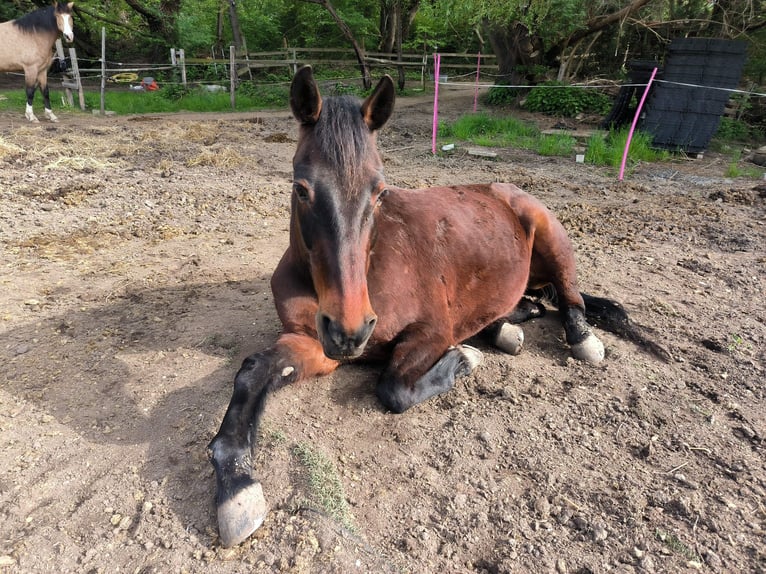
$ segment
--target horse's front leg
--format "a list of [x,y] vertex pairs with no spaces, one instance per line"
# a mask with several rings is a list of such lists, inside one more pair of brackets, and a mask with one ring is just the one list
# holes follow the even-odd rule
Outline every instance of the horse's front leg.
[[402,335],[393,352],[391,361],[382,374],[376,388],[376,394],[384,406],[397,413],[401,413],[415,405],[451,389],[457,379],[470,373],[482,360],[482,354],[479,350],[467,345],[450,345],[446,339],[434,333],[424,326],[412,326]]
[[318,341],[308,336],[293,334],[283,334],[273,348],[252,355],[245,359],[235,378],[233,393],[228,408],[218,432],[209,445],[209,455],[216,472],[217,491],[216,500],[220,538],[223,546],[230,547],[243,541],[260,526],[267,512],[268,508],[259,482],[252,477],[252,454],[258,428],[268,393],[287,384],[310,377],[328,373],[336,368],[337,363],[325,357]]
[[35,94],[37,87],[37,80],[35,75],[29,71],[25,71],[25,79],[26,103],[25,116],[28,121],[36,123],[40,121],[38,119],[35,115],[33,109],[33,103]]

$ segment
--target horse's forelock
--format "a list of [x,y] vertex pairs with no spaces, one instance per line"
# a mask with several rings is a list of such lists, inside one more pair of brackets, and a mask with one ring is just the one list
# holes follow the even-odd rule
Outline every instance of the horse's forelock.
[[325,99],[320,117],[314,128],[315,142],[327,162],[334,166],[337,170],[339,175],[348,185],[347,189],[353,192],[359,189],[359,179],[363,173],[362,169],[368,153],[374,152],[371,135],[361,113],[360,104],[357,99],[349,96],[336,96]]

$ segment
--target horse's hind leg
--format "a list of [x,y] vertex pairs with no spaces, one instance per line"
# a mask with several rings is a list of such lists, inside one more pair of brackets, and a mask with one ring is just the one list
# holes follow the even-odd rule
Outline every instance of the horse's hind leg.
[[376,393],[382,404],[394,412],[400,413],[432,397],[446,392],[453,387],[455,380],[470,373],[482,360],[482,353],[475,348],[465,345],[449,346],[445,344],[441,347],[433,334],[426,336],[425,328],[415,328],[396,346],[390,363],[381,376],[376,388]]
[[536,223],[529,284],[530,289],[543,288],[549,284],[555,289],[554,302],[559,309],[567,341],[575,358],[595,364],[600,363],[604,356],[604,346],[592,331],[585,318],[585,305],[578,286],[574,251],[565,230],[559,221],[541,205],[532,205],[529,212]]
[[541,304],[525,297],[519,303],[511,314],[492,323],[482,331],[482,336],[499,349],[511,355],[516,355],[521,352],[524,341],[524,333],[519,324],[531,319],[543,316],[546,308]]
[[570,346],[572,354],[575,358],[594,364],[599,364],[604,357],[604,348],[603,344],[592,331],[585,318],[585,312],[584,307],[563,305],[559,308],[562,318],[567,342]]

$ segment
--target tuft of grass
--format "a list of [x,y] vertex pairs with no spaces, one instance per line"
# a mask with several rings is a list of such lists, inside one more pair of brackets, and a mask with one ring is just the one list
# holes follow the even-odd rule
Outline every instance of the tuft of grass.
[[662,542],[665,546],[674,552],[681,555],[687,560],[702,563],[700,556],[685,544],[677,537],[673,534],[660,529],[656,529],[655,534],[656,538]]
[[311,498],[307,502],[309,506],[326,513],[350,530],[354,530],[353,517],[348,504],[340,477],[333,463],[322,453],[306,442],[301,442],[294,447],[293,452],[305,469]]

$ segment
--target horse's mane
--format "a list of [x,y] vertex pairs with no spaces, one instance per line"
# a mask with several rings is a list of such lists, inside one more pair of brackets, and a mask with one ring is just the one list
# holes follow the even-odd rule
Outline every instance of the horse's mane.
[[[13,21],[14,25],[23,31],[28,32],[35,32],[39,31],[50,32],[58,31],[58,28],[54,12],[55,6],[52,5],[47,7],[36,10],[21,17]],[[60,2],[58,5],[60,11],[66,13],[70,12],[66,3]]]
[[323,100],[321,113],[319,119],[314,128],[315,143],[327,161],[338,168],[340,176],[349,183],[348,189],[353,190],[358,189],[356,181],[361,172],[359,168],[363,165],[368,153],[375,150],[370,148],[374,146],[369,129],[362,117],[359,100],[351,96],[334,96]]

